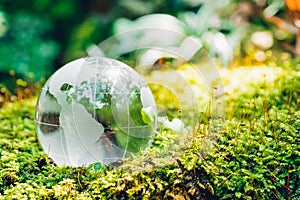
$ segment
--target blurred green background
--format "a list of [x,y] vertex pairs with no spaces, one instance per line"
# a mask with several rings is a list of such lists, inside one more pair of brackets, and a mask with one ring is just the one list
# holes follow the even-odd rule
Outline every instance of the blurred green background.
[[29,82],[37,82],[49,77],[55,70],[71,60],[85,56],[87,50],[91,45],[98,44],[112,35],[117,34],[121,27],[130,22],[134,24],[136,18],[153,13],[164,13],[174,16],[184,24],[184,30],[186,35],[195,37],[202,41],[203,46],[214,58],[219,59],[222,66],[234,65],[236,63],[250,64],[262,62],[266,62],[270,59],[286,59],[293,56],[293,52],[297,29],[293,25],[288,11],[285,7],[284,0],[219,0],[213,1],[203,0],[81,0],[0,0],[0,93],[4,99],[4,92],[17,93],[17,88],[28,88]]

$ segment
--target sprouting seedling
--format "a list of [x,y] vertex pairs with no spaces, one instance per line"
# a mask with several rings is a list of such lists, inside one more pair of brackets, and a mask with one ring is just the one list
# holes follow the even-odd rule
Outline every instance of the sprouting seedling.
[[95,162],[97,163],[90,164],[88,167],[88,169],[101,170],[103,166],[101,162]]

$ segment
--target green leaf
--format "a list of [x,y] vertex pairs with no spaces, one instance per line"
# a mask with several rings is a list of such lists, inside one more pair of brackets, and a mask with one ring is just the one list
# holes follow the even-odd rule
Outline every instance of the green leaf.
[[151,107],[145,108],[143,107],[141,110],[142,119],[144,123],[148,124],[152,124],[154,121],[154,119],[151,113]]
[[140,96],[140,92],[138,88],[131,96],[130,98],[129,107],[129,111],[131,119],[137,126],[140,126],[147,125],[147,123],[145,123],[142,116],[142,112],[141,111],[143,107]]

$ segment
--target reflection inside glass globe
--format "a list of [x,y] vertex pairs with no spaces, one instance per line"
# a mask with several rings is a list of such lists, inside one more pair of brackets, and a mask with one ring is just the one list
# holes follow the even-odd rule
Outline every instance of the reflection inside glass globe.
[[156,107],[154,99],[150,90],[145,82],[138,73],[128,66],[123,63],[112,59],[96,57],[91,57],[83,59],[79,59],[69,63],[64,66],[51,76],[43,88],[38,101],[36,111],[36,118],[38,130],[38,138],[45,152],[59,165],[81,166],[99,162],[106,164],[113,162],[131,153],[136,153],[147,148],[151,143],[154,133],[156,117]]

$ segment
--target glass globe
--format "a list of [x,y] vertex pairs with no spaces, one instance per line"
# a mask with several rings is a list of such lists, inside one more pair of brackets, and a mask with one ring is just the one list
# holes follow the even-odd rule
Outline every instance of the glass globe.
[[61,68],[50,77],[43,88],[38,101],[36,109],[36,115],[38,138],[44,150],[54,162],[58,165],[80,166],[100,162],[104,165],[117,160],[129,154],[138,152],[147,148],[151,143],[154,134],[156,114],[156,105],[151,92],[147,85],[140,75],[127,65],[118,61],[111,59],[99,57],[89,57],[76,60],[67,64]]

